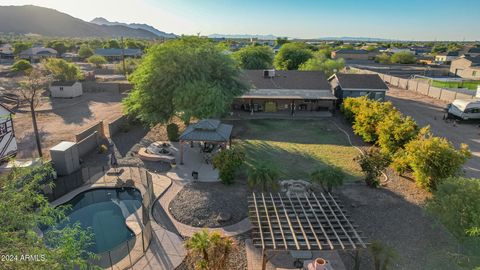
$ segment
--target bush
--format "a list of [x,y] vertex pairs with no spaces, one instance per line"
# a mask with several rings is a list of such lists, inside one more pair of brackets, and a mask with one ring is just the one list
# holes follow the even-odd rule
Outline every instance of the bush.
[[416,56],[409,52],[396,52],[398,53],[394,53],[391,57],[391,61],[392,63],[405,64],[412,64],[416,63]]
[[345,176],[345,174],[340,168],[332,166],[334,167],[327,167],[322,169],[318,169],[312,172],[310,176],[311,181],[320,185],[323,191],[331,193],[334,187],[341,186],[343,183]]
[[213,157],[213,167],[219,170],[219,176],[223,184],[229,185],[233,183],[236,173],[242,166],[244,162],[245,158],[245,154],[241,151],[232,147],[231,149],[226,149],[221,151]]
[[167,130],[167,134],[169,141],[176,142],[179,140],[179,129],[178,125],[174,123],[169,123],[166,128]]
[[221,235],[218,231],[209,232],[207,228],[195,233],[184,243],[187,250],[187,263],[193,265],[188,267],[188,269],[199,269],[212,270],[227,269],[227,265],[229,261],[229,258],[236,246],[235,242],[232,238]]
[[362,105],[359,110],[355,115],[355,120],[353,125],[353,129],[354,133],[362,137],[364,141],[369,142],[376,142],[378,138],[377,132],[376,131],[379,124],[394,108],[391,102],[381,102],[370,100],[366,100]]
[[93,65],[97,68],[101,68],[102,66],[103,65],[107,63],[107,61],[105,57],[98,55],[93,55],[87,58],[87,62]]
[[389,64],[391,63],[391,59],[389,55],[384,53],[382,54],[381,54],[375,57],[375,62],[377,62],[383,64]]
[[24,71],[28,70],[32,68],[32,66],[29,61],[25,60],[20,60],[16,62],[15,62],[11,69],[14,71]]
[[382,171],[389,165],[390,161],[387,156],[381,153],[378,148],[370,147],[365,154],[362,154],[355,158],[355,159],[359,164],[361,168],[365,175],[365,181],[368,186],[376,188],[380,185],[379,177],[380,177]]
[[462,144],[460,150],[456,150],[450,141],[444,138],[437,137],[433,136],[427,127],[422,129],[416,139],[413,140],[406,144],[405,149],[405,155],[396,158],[406,159],[400,162],[407,163],[413,172],[416,181],[419,186],[428,190],[434,190],[438,181],[455,175],[459,173],[463,165],[471,155],[467,145]]
[[418,127],[415,121],[410,117],[404,117],[398,110],[394,110],[389,113],[385,119],[378,124],[376,131],[378,138],[377,142],[383,153],[392,156],[409,141],[417,136],[418,132]]
[[80,69],[76,64],[68,62],[62,59],[56,58],[51,58],[44,61],[44,65],[47,70],[53,75],[56,80],[65,81],[74,81],[83,79],[83,74]]
[[437,190],[433,193],[433,197],[427,202],[427,209],[435,216],[453,233],[460,238],[476,236],[469,233],[480,230],[480,179],[456,177],[451,177],[440,182],[437,186]]
[[267,164],[257,164],[250,167],[248,174],[248,185],[252,188],[256,188],[254,187],[260,188],[262,192],[263,192],[269,189],[276,189],[278,186],[278,174],[277,170],[273,167]]
[[355,116],[358,112],[363,105],[364,107],[368,100],[366,97],[354,98],[348,97],[343,100],[343,101],[340,108],[346,119],[352,122],[355,120]]

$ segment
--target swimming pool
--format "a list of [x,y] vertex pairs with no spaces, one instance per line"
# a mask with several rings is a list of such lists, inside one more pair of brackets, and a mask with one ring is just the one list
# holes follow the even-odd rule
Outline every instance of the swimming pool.
[[77,222],[84,228],[91,228],[94,235],[94,242],[90,249],[90,251],[98,254],[107,251],[111,250],[126,241],[134,237],[134,233],[129,229],[125,223],[126,218],[139,209],[142,203],[142,197],[140,191],[135,188],[127,187],[129,188],[102,188],[89,190],[81,193],[63,205],[70,205],[71,209],[67,210],[65,214],[69,219],[63,223],[73,224]]

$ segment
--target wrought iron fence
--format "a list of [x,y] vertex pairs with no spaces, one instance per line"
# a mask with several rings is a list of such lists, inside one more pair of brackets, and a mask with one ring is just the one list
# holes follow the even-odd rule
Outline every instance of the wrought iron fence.
[[[151,173],[144,168],[138,167],[118,167],[116,172],[109,167],[86,167],[68,176],[60,177],[56,179],[54,188],[45,192],[50,201],[53,201],[73,190],[81,187],[88,186],[93,188],[112,187],[119,187],[132,186],[133,179],[138,179],[141,181],[134,181],[137,183],[141,182],[145,192],[142,197],[141,212],[142,218],[142,222],[138,224],[141,230],[128,240],[110,250],[97,254],[96,258],[89,260],[90,264],[102,267],[108,269],[129,269],[143,257],[149,246],[152,238],[152,226],[150,214],[155,198]],[[129,176],[127,180],[122,175]]]

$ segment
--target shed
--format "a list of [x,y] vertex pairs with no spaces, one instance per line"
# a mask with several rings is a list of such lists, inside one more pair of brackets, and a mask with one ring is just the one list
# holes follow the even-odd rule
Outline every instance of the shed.
[[354,74],[339,73],[332,75],[329,79],[332,85],[335,96],[341,101],[345,98],[350,97],[357,97],[366,96],[369,98],[376,100],[384,100],[386,95],[386,91],[388,91],[388,87],[378,74]]
[[74,172],[80,168],[79,155],[77,144],[73,142],[63,141],[50,149],[50,153],[54,169],[55,169],[58,175],[68,175]]
[[56,81],[51,84],[50,88],[51,96],[57,98],[71,98],[80,96],[83,94],[82,85],[80,82],[76,81]]

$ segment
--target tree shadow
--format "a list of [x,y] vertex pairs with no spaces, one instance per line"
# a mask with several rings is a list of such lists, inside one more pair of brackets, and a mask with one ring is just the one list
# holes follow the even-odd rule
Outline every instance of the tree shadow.
[[[35,133],[32,131],[25,133],[24,134],[21,138],[17,137],[16,136],[17,146],[17,156],[21,158],[23,157],[27,157],[38,156]],[[46,139],[48,135],[51,133],[46,131],[42,128],[39,128],[39,134],[40,140],[42,147],[42,152],[44,153],[49,151],[49,149],[45,149],[43,146],[45,145]]]
[[115,145],[116,149],[122,157],[138,152],[139,148],[143,146],[147,146],[153,142],[145,137],[150,130],[151,129],[140,124],[136,124],[131,126],[127,132],[121,131],[117,132],[111,139]]

